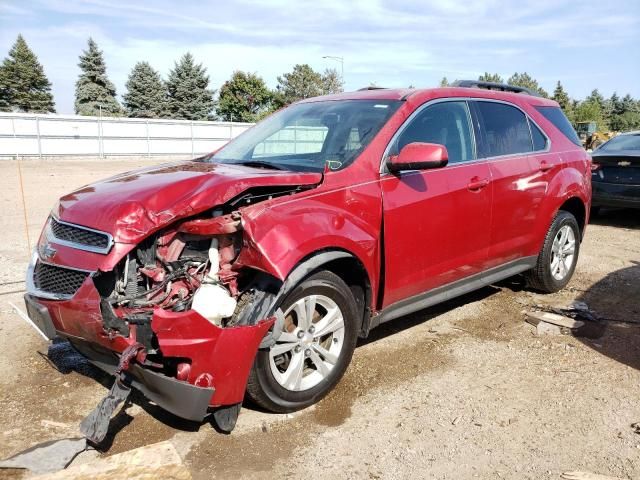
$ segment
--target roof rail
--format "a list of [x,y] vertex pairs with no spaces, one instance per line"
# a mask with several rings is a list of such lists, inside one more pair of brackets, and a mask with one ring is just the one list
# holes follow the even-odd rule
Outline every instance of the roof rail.
[[376,90],[386,89],[386,87],[372,86],[367,86],[369,87],[364,87],[357,90],[357,91],[361,91]]
[[480,88],[484,89],[526,94],[539,97],[542,95],[528,88],[500,83],[471,80],[457,80],[451,85],[455,87],[470,88]]

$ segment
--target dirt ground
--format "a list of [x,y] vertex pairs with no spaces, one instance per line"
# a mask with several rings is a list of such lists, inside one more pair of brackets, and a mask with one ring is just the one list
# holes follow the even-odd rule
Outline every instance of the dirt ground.
[[[171,440],[196,479],[223,478],[318,478],[557,479],[566,471],[582,470],[625,479],[640,478],[640,436],[631,425],[640,418],[640,213],[632,211],[605,211],[589,225],[575,276],[566,290],[547,297],[528,292],[517,278],[382,326],[357,348],[353,361],[339,387],[316,406],[292,415],[274,415],[246,407],[242,412],[235,432],[223,436],[207,423],[202,425],[183,422],[139,398],[115,418],[113,432],[106,440],[103,453],[90,455],[109,455],[163,440]],[[22,307],[23,277],[28,258],[16,162],[0,162],[0,205],[3,210],[0,243],[0,459],[39,442],[76,435],[78,423],[106,392],[110,381],[85,365],[79,372],[66,369],[56,371],[39,352],[47,353],[47,345],[12,309],[10,302]],[[61,194],[90,181],[149,163],[142,161],[57,161],[25,161],[22,165],[31,245],[35,240],[50,208]],[[589,339],[566,336],[538,337],[525,321],[522,311],[534,304],[584,300],[597,314],[610,320],[602,338]],[[51,354],[66,358],[70,353],[64,344],[53,345]],[[20,477],[20,472],[0,471],[0,476]]]

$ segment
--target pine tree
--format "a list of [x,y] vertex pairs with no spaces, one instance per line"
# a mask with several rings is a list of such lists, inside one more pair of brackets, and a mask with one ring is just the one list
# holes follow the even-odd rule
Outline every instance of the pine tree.
[[603,96],[599,91],[598,89],[594,89],[588,97],[586,97],[585,101],[588,102],[593,102],[597,103],[602,111],[604,111],[605,107],[605,100]]
[[33,52],[28,46],[22,35],[18,35],[17,39],[10,51],[8,56],[0,67],[0,111],[16,111],[40,113],[55,112],[55,106],[53,97],[51,93],[51,84],[45,74],[42,66]]
[[557,102],[565,113],[570,109],[571,103],[570,98],[564,89],[560,81],[558,81],[552,97],[553,100]]
[[222,120],[229,121],[255,122],[265,113],[269,111],[272,96],[263,79],[256,74],[236,71],[229,80],[224,83],[220,90],[217,108],[217,113]]
[[548,98],[549,96],[545,90],[539,86],[538,82],[534,79],[526,72],[521,74],[516,72],[508,79],[507,84],[527,88],[537,93],[543,97]]
[[168,116],[166,96],[166,89],[159,73],[152,68],[148,62],[138,62],[131,71],[126,86],[127,92],[123,97],[123,103],[127,111],[128,117],[145,118],[160,118]]
[[78,65],[82,71],[76,83],[75,104],[75,110],[77,114],[84,115],[91,115],[96,116],[100,114],[108,116],[115,116],[123,114],[122,109],[116,99],[116,91],[115,87],[108,78],[106,72],[106,66],[104,61],[103,54],[93,39],[89,37],[88,44],[88,49],[84,51],[80,57],[80,61]]
[[441,80],[439,86],[442,87],[446,87],[450,86],[449,82],[446,76],[443,76]]
[[209,118],[214,107],[213,90],[208,89],[209,77],[206,73],[206,69],[200,64],[196,64],[193,57],[190,53],[186,53],[175,65],[169,76],[167,83],[168,109],[172,118],[192,120],[205,120]]
[[502,77],[498,74],[497,73],[491,74],[489,72],[485,72],[485,73],[481,75],[478,77],[478,81],[490,82],[495,83],[504,83],[504,81]]

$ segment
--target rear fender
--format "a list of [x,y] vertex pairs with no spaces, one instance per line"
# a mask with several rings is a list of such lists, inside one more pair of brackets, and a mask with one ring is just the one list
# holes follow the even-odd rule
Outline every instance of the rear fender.
[[590,177],[587,177],[577,169],[572,167],[568,167],[563,169],[551,179],[547,187],[547,192],[537,214],[538,219],[536,228],[537,236],[532,255],[538,254],[542,246],[547,233],[550,226],[561,207],[566,201],[572,198],[578,198],[583,204],[585,208],[585,227],[588,219],[591,191]]

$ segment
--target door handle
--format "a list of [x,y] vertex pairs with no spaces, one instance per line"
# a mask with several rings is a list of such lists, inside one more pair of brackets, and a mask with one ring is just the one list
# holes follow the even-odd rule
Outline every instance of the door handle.
[[539,166],[539,170],[542,172],[546,172],[552,169],[553,167],[553,165],[548,163],[545,161],[541,161]]
[[489,183],[489,179],[479,179],[479,177],[473,177],[470,182],[467,186],[468,190],[475,191],[481,190],[482,188],[486,187]]

